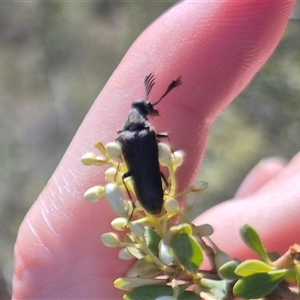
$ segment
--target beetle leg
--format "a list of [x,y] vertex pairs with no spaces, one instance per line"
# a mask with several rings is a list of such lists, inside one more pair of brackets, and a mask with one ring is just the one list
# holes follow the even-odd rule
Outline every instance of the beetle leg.
[[170,142],[169,138],[168,133],[158,133],[160,134],[156,134],[157,142],[161,142],[160,141],[159,139],[163,138],[167,138],[168,140],[169,145],[170,143]]
[[168,188],[170,184],[169,183],[165,176],[162,172],[160,172],[161,174],[162,181],[163,181],[166,187],[166,190]]
[[130,194],[129,190],[125,182],[125,179],[131,176],[130,171],[126,172],[122,177],[122,181],[124,185],[129,198],[133,203],[132,198]]
[[168,133],[164,132],[162,133],[156,134],[156,137],[159,138],[169,138],[168,135]]
[[132,204],[133,209],[132,210],[131,214],[128,220],[128,222],[130,221],[133,215],[134,211],[136,207],[134,202],[133,201],[130,193],[126,183],[125,184],[125,179],[131,176],[131,172],[129,171],[125,173],[122,177],[122,181],[124,185],[130,201]]
[[167,138],[170,149],[172,153],[174,152],[171,146],[169,137],[168,133],[158,133],[160,134],[156,134],[158,144],[160,141],[159,139],[162,138]]
[[115,176],[114,175],[114,180],[116,183],[116,179],[119,171],[120,163],[118,163],[118,164]]

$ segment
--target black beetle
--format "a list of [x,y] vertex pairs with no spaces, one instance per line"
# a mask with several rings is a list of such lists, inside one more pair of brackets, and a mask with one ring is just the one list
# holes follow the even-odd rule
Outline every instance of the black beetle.
[[130,198],[129,190],[127,188],[124,179],[130,176],[133,178],[135,192],[139,201],[146,211],[151,214],[157,214],[161,212],[163,204],[163,194],[162,179],[167,185],[167,181],[160,171],[158,157],[158,146],[157,142],[159,137],[167,137],[167,134],[156,134],[155,130],[148,120],[147,116],[158,116],[158,112],[154,107],[174,88],[181,84],[181,76],[171,82],[166,91],[155,104],[148,101],[148,97],[155,82],[153,74],[149,74],[144,80],[145,89],[146,95],[145,100],[135,100],[132,104],[132,109],[122,129],[118,133],[116,140],[121,146],[124,159],[128,168],[128,172],[124,174],[122,179],[128,194]]

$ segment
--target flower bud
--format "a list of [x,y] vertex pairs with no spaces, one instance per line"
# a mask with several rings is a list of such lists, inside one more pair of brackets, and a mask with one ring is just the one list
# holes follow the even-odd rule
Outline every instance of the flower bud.
[[110,183],[105,186],[105,195],[111,206],[114,212],[118,215],[123,217],[128,218],[128,204],[126,200],[125,200],[122,192],[118,185],[114,183]]
[[164,204],[164,206],[167,212],[169,213],[174,212],[179,208],[179,204],[177,200],[175,199],[169,199],[171,200],[166,200]]
[[130,224],[130,229],[133,234],[137,237],[143,236],[145,232],[145,230],[144,226],[139,223],[134,222]]
[[199,181],[195,183],[191,186],[191,190],[192,192],[201,193],[207,189],[208,185],[208,183],[204,181]]
[[106,233],[101,235],[101,239],[103,244],[108,247],[116,247],[120,246],[120,243],[118,235],[114,233]]
[[117,176],[118,176],[116,168],[112,167],[108,168],[105,172],[105,178],[106,182],[111,183],[118,181],[117,180]]
[[170,166],[172,163],[172,157],[170,149],[168,145],[164,143],[158,143],[159,159],[159,163],[163,166]]
[[104,187],[102,186],[95,186],[87,190],[84,194],[84,198],[90,202],[96,202],[98,201],[105,196],[104,189]]
[[173,263],[175,259],[175,256],[170,246],[171,245],[166,244],[162,239],[159,243],[159,258],[161,261],[162,262],[167,265]]
[[109,157],[113,159],[119,159],[122,154],[122,151],[120,145],[116,142],[111,142],[105,145],[106,152]]
[[201,224],[203,225],[199,225],[194,227],[194,231],[200,236],[203,237],[207,237],[213,234],[214,231],[212,226],[209,224]]
[[185,198],[184,205],[185,208],[190,209],[194,207],[197,202],[197,198],[195,198],[199,196],[193,193],[189,193]]
[[180,167],[183,162],[185,154],[184,151],[180,150],[179,151],[175,151],[173,154],[173,164],[174,168]]
[[114,219],[111,223],[112,227],[116,230],[118,231],[122,231],[127,228],[126,227],[126,226],[128,222],[128,219],[126,218],[121,217]]
[[134,258],[136,258],[129,252],[128,252],[127,248],[124,248],[120,250],[118,256],[120,259],[125,260],[130,260]]
[[82,163],[87,166],[92,165],[94,165],[97,159],[95,154],[91,152],[88,152],[84,154],[81,158]]

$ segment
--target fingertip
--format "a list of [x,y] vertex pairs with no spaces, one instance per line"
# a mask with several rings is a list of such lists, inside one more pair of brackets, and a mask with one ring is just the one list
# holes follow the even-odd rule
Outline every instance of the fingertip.
[[282,171],[287,164],[287,162],[284,158],[280,157],[271,157],[262,160],[252,169],[244,179],[238,189],[234,197],[235,198],[241,198],[246,197],[254,193]]

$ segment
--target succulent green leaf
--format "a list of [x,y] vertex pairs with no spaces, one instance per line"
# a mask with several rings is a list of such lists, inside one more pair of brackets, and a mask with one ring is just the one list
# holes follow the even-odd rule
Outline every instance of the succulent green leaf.
[[177,299],[180,300],[201,300],[201,297],[193,292],[189,291],[185,291],[182,293],[180,293]]
[[248,276],[238,280],[236,284],[234,285],[233,292],[235,296],[247,299],[258,299],[267,295],[274,290],[279,283],[284,279],[288,271],[286,270],[277,270],[275,271],[271,271],[267,273],[259,273]]
[[180,263],[189,271],[194,274],[197,273],[198,270],[203,261],[203,253],[200,247],[188,234],[184,233],[183,234],[179,234],[174,237],[171,243],[171,247]]
[[145,239],[148,247],[154,255],[158,257],[159,255],[159,253],[158,246],[161,239],[161,238],[152,228],[147,226],[145,229]]
[[260,238],[258,234],[250,225],[246,224],[240,229],[240,233],[243,240],[248,246],[250,248],[256,252],[266,263],[270,264],[270,261],[267,255],[267,253]]
[[212,294],[216,299],[221,300],[226,300],[228,296],[228,282],[227,284],[226,280],[215,280],[204,278],[203,277],[200,281],[200,285],[203,290]]
[[137,266],[137,272],[140,277],[147,278],[154,277],[158,275],[162,272],[157,265],[153,263],[152,259],[148,256],[145,256],[137,261],[136,268]]
[[130,290],[138,287],[158,285],[164,285],[166,284],[166,280],[164,279],[148,279],[136,277],[121,277],[123,278],[119,278],[114,281],[114,287],[118,289],[125,290]]
[[[173,290],[171,286],[164,286],[158,285],[156,286],[144,286],[133,290],[125,295],[124,295],[123,299],[126,300],[154,300],[158,298],[158,297],[169,296],[173,296]],[[200,296],[190,291],[185,291],[181,293],[180,294],[177,299],[180,300],[201,300]]]
[[296,278],[298,290],[300,291],[300,267],[299,263],[297,264],[296,264],[294,268],[295,272],[294,273]]
[[172,296],[173,294],[173,290],[171,286],[161,285],[154,285],[152,286],[143,286],[135,289],[124,295],[123,299],[126,300],[142,300],[140,299],[147,300],[154,300],[159,297],[166,296]]
[[247,260],[239,264],[235,271],[236,274],[242,277],[244,277],[259,273],[266,273],[272,269],[265,263],[261,261],[257,260]]
[[226,263],[219,268],[219,275],[226,279],[232,280],[236,280],[240,278],[235,272],[235,270],[241,262],[236,260],[233,260]]

